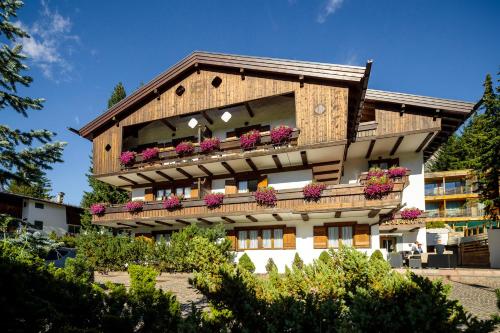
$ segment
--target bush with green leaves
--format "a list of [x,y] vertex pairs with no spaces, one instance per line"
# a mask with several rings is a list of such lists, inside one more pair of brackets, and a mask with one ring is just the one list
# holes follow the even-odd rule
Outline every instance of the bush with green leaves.
[[371,255],[370,258],[371,262],[373,260],[385,260],[383,255],[381,251],[379,249],[375,250]]
[[326,250],[321,252],[319,257],[318,260],[323,261],[321,262],[327,263],[331,261],[331,257],[327,251]]
[[295,253],[295,254],[292,266],[297,267],[295,268],[302,269],[304,265],[304,264],[303,260],[301,258],[298,253]]
[[247,270],[249,272],[253,273],[255,270],[255,266],[251,259],[246,252],[240,258],[238,262],[238,266],[243,269]]
[[266,267],[266,272],[269,273],[273,271],[277,271],[277,267],[273,259],[271,258],[269,258],[267,263],[266,264],[265,269]]

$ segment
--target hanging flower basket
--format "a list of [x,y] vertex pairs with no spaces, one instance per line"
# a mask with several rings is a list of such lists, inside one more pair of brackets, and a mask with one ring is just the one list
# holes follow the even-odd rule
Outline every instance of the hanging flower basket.
[[257,189],[257,190],[254,194],[255,199],[258,205],[265,206],[275,206],[277,201],[277,197],[276,192],[272,187],[262,187]]
[[135,160],[136,153],[132,151],[124,151],[126,152],[122,152],[120,156],[120,163],[124,166],[128,166],[132,164]]
[[179,209],[183,206],[182,205],[183,196],[171,195],[171,196],[164,200],[163,203],[163,207],[168,210],[172,210]]
[[280,125],[280,126],[273,128],[270,133],[271,141],[273,145],[281,145],[287,143],[291,140],[293,130],[291,127],[284,125]]
[[404,167],[390,167],[388,171],[388,176],[392,179],[402,178],[402,177],[406,176],[408,169]]
[[374,177],[381,177],[387,174],[387,170],[383,170],[380,168],[373,167],[375,168],[370,168],[367,175],[368,179]]
[[200,143],[200,148],[201,152],[206,153],[221,149],[220,148],[220,139],[216,137],[212,138],[208,138],[204,140]]
[[305,186],[304,185],[303,191],[304,199],[307,201],[318,201],[320,198],[323,191],[326,187],[326,185],[321,183],[312,183]]
[[157,158],[159,154],[159,149],[155,147],[153,148],[149,148],[145,149],[142,153],[142,160],[145,162],[150,161]]
[[180,143],[175,147],[176,153],[180,156],[184,156],[191,155],[194,151],[194,147],[193,143],[186,141],[184,141]]
[[422,215],[422,213],[424,212],[417,208],[407,208],[401,211],[401,219],[405,220],[409,220],[411,221],[415,220]]
[[385,196],[392,191],[394,185],[392,181],[386,176],[380,177],[372,177],[368,179],[365,185],[364,192],[366,199],[379,199]]
[[204,201],[206,205],[209,209],[213,209],[221,206],[223,202],[224,196],[224,194],[222,193],[212,193],[205,195],[204,200]]
[[255,148],[256,144],[258,144],[259,143],[261,139],[261,135],[259,131],[257,130],[252,130],[247,133],[243,134],[240,138],[240,145],[242,149],[247,150]]
[[127,211],[131,213],[136,213],[142,211],[144,203],[143,201],[131,201],[125,204],[125,211]]
[[92,215],[102,216],[105,212],[106,208],[106,205],[101,203],[95,203],[97,204],[92,204],[90,207],[90,211]]

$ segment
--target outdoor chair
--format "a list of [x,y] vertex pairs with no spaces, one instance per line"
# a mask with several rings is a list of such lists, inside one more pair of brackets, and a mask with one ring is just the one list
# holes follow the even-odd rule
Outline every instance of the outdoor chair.
[[412,268],[421,269],[422,267],[422,259],[420,255],[414,255],[409,258],[409,267]]
[[403,265],[403,257],[401,253],[389,253],[389,262],[392,268],[401,268]]

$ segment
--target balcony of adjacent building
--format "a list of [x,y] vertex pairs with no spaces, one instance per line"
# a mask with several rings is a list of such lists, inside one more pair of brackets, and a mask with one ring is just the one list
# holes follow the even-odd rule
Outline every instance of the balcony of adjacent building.
[[433,221],[460,221],[472,219],[484,219],[484,206],[476,200],[465,201],[461,201],[449,200],[451,201],[430,202],[426,202],[426,220],[430,222]]
[[466,179],[456,179],[454,180],[426,180],[425,187],[425,192],[426,200],[430,201],[435,200],[459,198],[473,198],[477,197],[477,185],[469,183]]

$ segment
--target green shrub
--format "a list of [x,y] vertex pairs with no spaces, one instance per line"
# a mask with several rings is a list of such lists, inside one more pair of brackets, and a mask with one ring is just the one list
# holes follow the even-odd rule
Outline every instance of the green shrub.
[[385,260],[383,255],[381,251],[378,249],[376,250],[372,253],[370,257],[370,261],[375,260]]
[[427,222],[426,224],[426,228],[428,229],[441,228],[445,228],[446,226],[446,224],[444,222],[440,221],[433,221],[431,222]]
[[272,271],[277,271],[277,267],[275,263],[272,258],[269,258],[267,263],[266,264],[265,269],[266,267],[266,272],[269,273],[274,272]]
[[320,253],[319,260],[325,263],[327,263],[331,261],[331,257],[326,250]]
[[292,266],[298,268],[298,269],[302,269],[304,265],[304,263],[302,259],[301,258],[298,253],[295,253],[295,254]]
[[244,253],[240,258],[238,264],[238,266],[252,273],[255,271],[255,265],[247,254],[248,253]]

